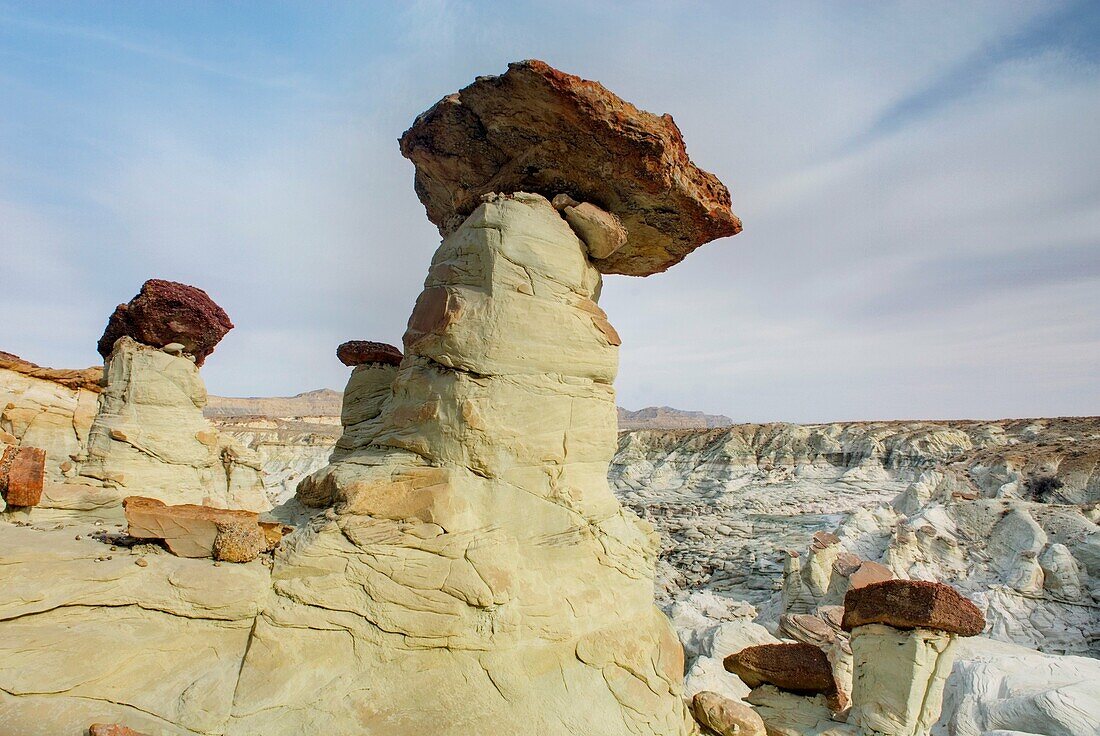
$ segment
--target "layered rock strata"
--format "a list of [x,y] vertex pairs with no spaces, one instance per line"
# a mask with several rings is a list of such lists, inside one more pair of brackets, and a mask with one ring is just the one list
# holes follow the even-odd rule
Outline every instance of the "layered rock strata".
[[170,503],[189,503],[261,511],[270,508],[261,477],[258,458],[240,444],[220,434],[202,413],[207,394],[195,362],[172,347],[158,348],[142,344],[127,336],[117,340],[105,366],[105,385],[84,451],[77,458],[77,472],[70,481],[47,489],[48,506],[67,509],[118,507],[125,496],[144,495]]
[[[690,733],[691,720],[680,698],[683,656],[675,636],[652,603],[653,532],[618,505],[607,486],[606,470],[615,442],[614,378],[618,338],[597,305],[601,274],[589,262],[584,244],[544,197],[528,194],[491,197],[442,243],[408,325],[405,356],[368,442],[301,483],[298,499],[307,505],[334,505],[333,512],[279,556],[276,572],[287,615],[319,617],[338,600],[382,631],[363,642],[361,663],[385,682],[391,656],[416,661],[416,688],[449,695],[407,709],[405,689],[382,688],[386,697],[371,699],[372,724],[383,734],[443,720],[462,722],[466,731],[621,734]],[[266,708],[249,724],[262,730],[292,708],[306,708],[319,719],[326,703],[304,703],[290,691],[265,697]],[[285,617],[264,617],[256,636],[289,647],[306,646]],[[372,629],[356,626],[351,633],[357,641]],[[339,570],[339,575],[317,577],[318,568]]]

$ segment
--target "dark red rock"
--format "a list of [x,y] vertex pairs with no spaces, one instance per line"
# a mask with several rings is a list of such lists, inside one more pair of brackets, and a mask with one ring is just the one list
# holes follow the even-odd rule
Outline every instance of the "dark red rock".
[[200,366],[233,325],[225,311],[212,300],[205,291],[193,286],[157,279],[150,279],[144,283],[138,295],[125,304],[120,304],[111,316],[105,331],[98,344],[98,351],[105,359],[110,355],[117,340],[126,335],[139,342],[156,347],[163,347],[172,343],[181,343],[185,352],[195,355],[196,365]]
[[355,366],[370,363],[380,363],[392,365],[398,365],[403,357],[402,352],[397,347],[385,343],[361,340],[355,340],[341,343],[337,349],[337,357],[346,366]]
[[32,447],[19,447],[7,446],[0,457],[0,493],[9,507],[28,507],[35,506],[40,502],[44,485],[46,453],[43,449]]
[[985,619],[980,610],[951,586],[939,582],[908,580],[887,580],[848,590],[845,599],[842,626],[845,631],[867,624],[884,624],[901,630],[918,629],[939,630],[964,636],[976,636],[985,629]]
[[89,736],[145,736],[147,735],[120,724],[92,724],[89,728]]
[[689,160],[681,133],[670,115],[658,116],[634,107],[598,83],[559,71],[539,60],[511,63],[505,75],[481,77],[457,93],[445,97],[418,118],[400,139],[401,153],[416,166],[415,188],[430,220],[448,234],[479,205],[482,194],[524,192],[538,193],[549,199],[564,193],[579,202],[588,202],[618,217],[627,233],[626,244],[594,263],[601,272],[643,276],[666,270],[704,243],[741,232],[741,221],[731,212],[729,191],[715,176],[698,168]]
[[764,684],[770,684],[782,690],[804,695],[833,694],[837,689],[831,666],[826,655],[819,647],[804,643],[778,643],[752,646],[726,657],[724,661],[725,669],[741,678],[747,685],[754,688]]

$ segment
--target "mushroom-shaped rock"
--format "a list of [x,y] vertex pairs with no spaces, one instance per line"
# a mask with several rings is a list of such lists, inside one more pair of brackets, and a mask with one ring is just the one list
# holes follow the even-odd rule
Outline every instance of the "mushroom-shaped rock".
[[380,363],[390,365],[399,365],[403,357],[401,350],[394,346],[386,343],[362,340],[353,340],[340,344],[337,349],[337,357],[345,365],[351,367],[373,363]]
[[798,694],[810,695],[835,691],[836,685],[827,656],[819,647],[805,643],[777,643],[749,647],[727,657],[724,661],[725,669],[741,678],[747,685],[754,688],[764,684],[771,684],[780,689]]
[[963,636],[976,636],[985,629],[985,619],[980,610],[951,586],[939,582],[908,580],[885,580],[849,590],[845,597],[845,611],[842,625],[845,631],[868,624],[884,624],[901,630],[916,629],[936,630]]
[[416,166],[415,187],[431,221],[448,234],[479,205],[482,194],[529,192],[552,198],[562,193],[606,211],[619,219],[627,234],[626,244],[594,263],[601,272],[645,276],[665,270],[708,241],[738,233],[742,225],[730,209],[730,193],[715,176],[696,167],[688,157],[682,136],[671,116],[647,113],[622,100],[598,83],[564,73],[539,60],[512,63],[504,75],[479,77],[472,85],[446,97],[416,119],[400,140],[402,154]]
[[184,351],[195,356],[195,364],[200,366],[233,325],[225,311],[213,301],[205,291],[194,286],[158,279],[150,279],[143,284],[139,293],[127,303],[116,307],[98,344],[98,352],[105,358],[111,355],[116,341],[126,335],[141,343],[160,348],[176,343],[182,345]]

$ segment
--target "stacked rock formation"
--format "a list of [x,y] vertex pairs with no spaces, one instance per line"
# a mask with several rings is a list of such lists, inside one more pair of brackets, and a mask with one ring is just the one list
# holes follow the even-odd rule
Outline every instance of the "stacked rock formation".
[[849,721],[859,727],[862,733],[886,736],[921,736],[928,734],[940,716],[945,682],[951,672],[956,637],[978,636],[985,628],[985,620],[976,606],[948,585],[926,581],[890,580],[851,590],[846,596],[843,629],[850,631],[855,672]]
[[[500,78],[484,78],[421,116],[402,139],[402,150],[417,165],[417,191],[446,236],[437,252],[404,336],[405,355],[369,431],[346,443],[330,465],[301,483],[297,499],[306,505],[333,507],[276,558],[278,603],[261,616],[236,694],[248,706],[239,723],[248,732],[282,732],[289,718],[328,728],[351,709],[361,729],[380,735],[409,733],[688,734],[695,728],[682,700],[683,652],[667,622],[653,605],[654,536],[649,526],[622,509],[609,490],[605,474],[616,443],[615,378],[619,338],[598,305],[602,270],[646,274],[666,267],[708,239],[736,231],[724,187],[689,163],[670,119],[640,113],[599,86],[527,61]],[[629,237],[609,262],[600,260],[548,199],[561,192],[600,202],[622,221]],[[324,658],[339,675],[323,692],[258,676],[276,665],[274,658]],[[608,143],[574,150],[564,143],[592,137]],[[486,130],[504,137],[488,141],[476,137]],[[481,128],[462,117],[476,109]],[[579,104],[597,95],[603,105]],[[443,196],[462,190],[469,198]]]
[[[258,459],[241,445],[219,434],[202,413],[207,393],[197,367],[231,326],[224,312],[201,289],[171,282],[150,279],[130,303],[117,307],[98,346],[105,356],[104,385],[75,478],[49,495],[51,506],[71,508],[91,504],[116,508],[127,495],[144,495],[171,503],[191,503],[259,511],[271,508],[263,489]],[[87,490],[98,486],[99,494]]]
[[379,418],[383,405],[392,393],[392,386],[403,356],[400,350],[394,346],[372,341],[349,341],[340,345],[337,350],[337,357],[353,370],[344,392],[340,418],[343,432],[330,457],[330,462],[335,462],[357,449],[367,447],[380,428]]

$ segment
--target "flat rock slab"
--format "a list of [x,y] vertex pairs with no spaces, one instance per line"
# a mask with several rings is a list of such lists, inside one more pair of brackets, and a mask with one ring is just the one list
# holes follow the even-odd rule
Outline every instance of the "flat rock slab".
[[37,505],[41,499],[44,485],[46,452],[42,449],[28,446],[24,447],[6,446],[0,454],[0,495],[9,507],[28,507]]
[[127,303],[116,307],[98,344],[98,351],[105,358],[109,357],[116,341],[123,336],[128,336],[141,343],[161,348],[177,343],[183,351],[195,356],[195,364],[200,366],[233,325],[225,311],[211,299],[205,291],[194,286],[158,279],[150,279],[143,284],[139,293]]
[[372,363],[379,363],[391,365],[398,365],[402,361],[403,355],[400,349],[392,345],[384,343],[364,340],[354,340],[342,343],[337,349],[337,357],[345,365],[351,367]]
[[431,220],[447,235],[477,207],[483,194],[529,192],[551,199],[560,194],[591,203],[618,217],[627,232],[626,244],[594,263],[601,272],[645,276],[668,269],[704,243],[741,232],[741,221],[731,212],[729,191],[714,175],[700,169],[689,160],[681,133],[670,115],[657,116],[634,107],[598,83],[559,71],[539,60],[512,63],[504,75],[479,77],[473,84],[443,99],[419,117],[400,139],[401,153],[416,166],[415,188]]
[[231,562],[248,562],[264,551],[274,548],[281,539],[284,529],[281,524],[260,522],[257,513],[243,510],[231,510],[191,504],[167,505],[156,499],[132,496],[123,501],[129,536],[140,539],[162,539],[173,554],[183,557],[208,557]]
[[769,683],[782,690],[803,695],[825,694],[834,693],[837,689],[831,666],[825,653],[819,647],[806,643],[777,643],[749,647],[725,658],[724,663],[725,669],[741,678],[750,687],[754,688]]
[[938,630],[963,636],[976,636],[985,629],[985,617],[974,604],[949,585],[930,581],[902,580],[888,580],[851,589],[846,593],[842,629],[849,631],[856,627],[869,624],[883,624],[898,629],[921,629]]

